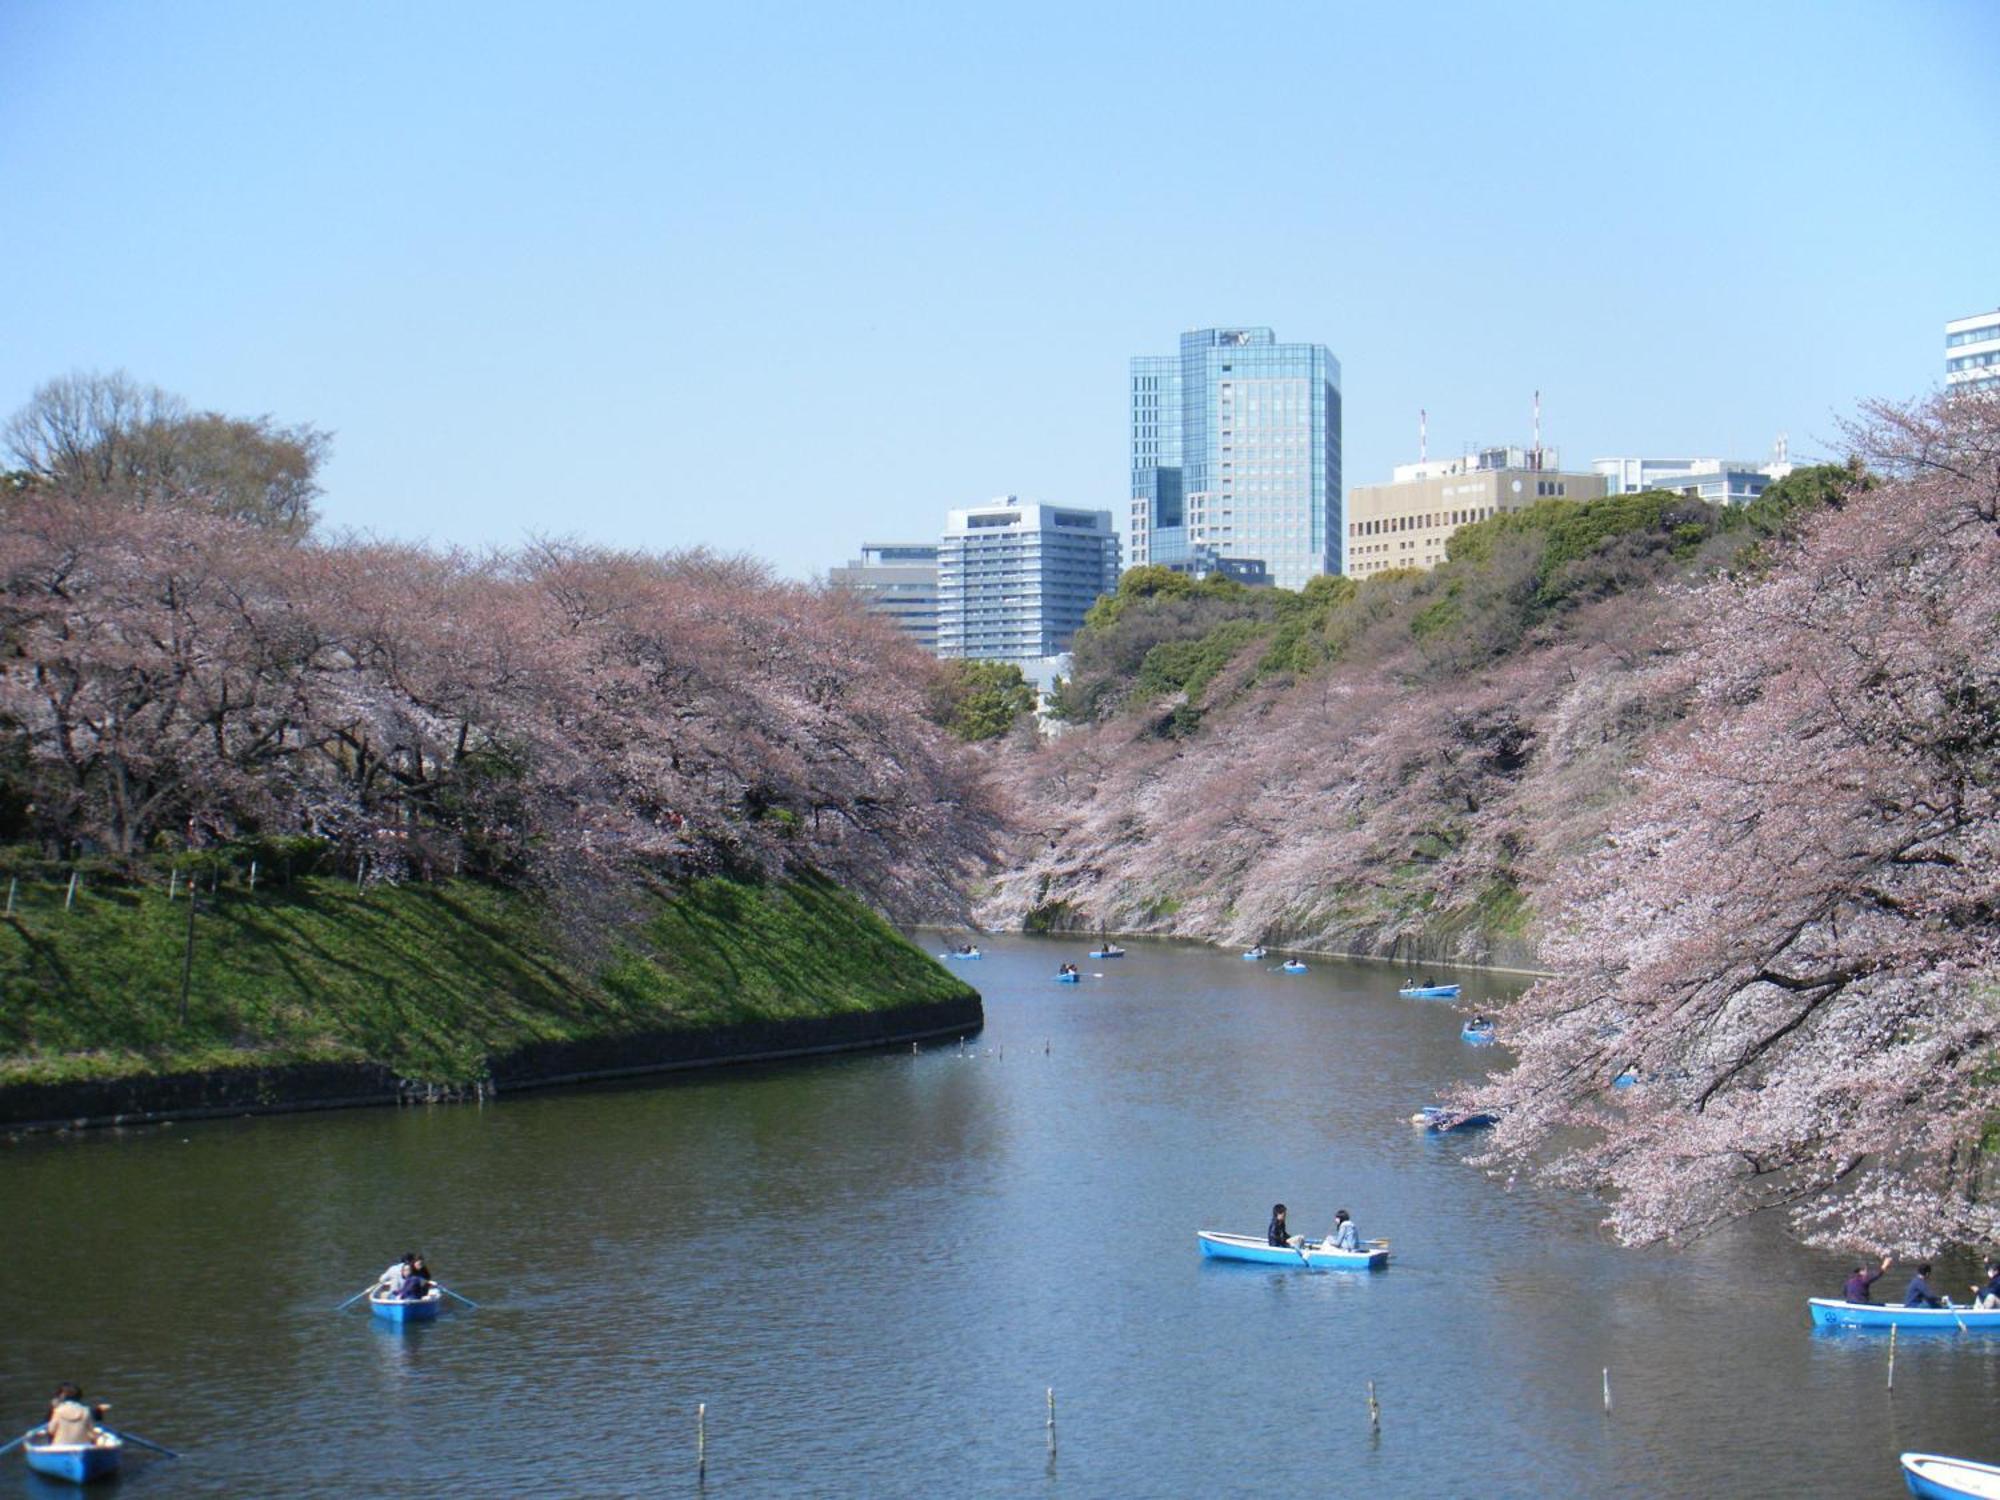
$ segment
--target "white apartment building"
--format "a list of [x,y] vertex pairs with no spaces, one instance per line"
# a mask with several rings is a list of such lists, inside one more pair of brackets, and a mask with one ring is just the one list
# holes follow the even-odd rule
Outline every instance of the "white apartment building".
[[979,506],[951,510],[939,545],[937,656],[1013,662],[1031,679],[1045,684],[1097,597],[1116,590],[1121,551],[1110,511],[1059,507],[1006,496]]
[[1595,460],[1592,469],[1606,478],[1608,494],[1628,494],[1651,490],[1667,490],[1691,495],[1713,504],[1744,504],[1758,497],[1773,483],[1791,473],[1795,466],[1789,461],[1787,443],[1781,435],[1775,447],[1773,460],[1764,464],[1719,458],[1656,458],[1618,457]]
[[1946,322],[1946,394],[2000,390],[2000,310],[1996,310]]

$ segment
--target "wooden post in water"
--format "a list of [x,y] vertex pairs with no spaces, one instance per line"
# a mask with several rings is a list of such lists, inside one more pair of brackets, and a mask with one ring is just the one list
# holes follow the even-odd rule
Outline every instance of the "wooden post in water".
[[1046,1424],[1046,1437],[1048,1453],[1053,1457],[1057,1449],[1056,1418],[1056,1408],[1052,1385],[1046,1392],[1047,1411]]
[[1375,1382],[1371,1379],[1367,1383],[1368,1406],[1371,1434],[1377,1437],[1380,1433],[1380,1407],[1376,1392]]
[[1602,1377],[1602,1393],[1604,1410],[1607,1415],[1611,1413],[1613,1405],[1608,1367],[1604,1367]]
[[1894,1368],[1895,1362],[1897,1325],[1892,1323],[1889,1347],[1887,1374],[1887,1389],[1893,1392]]
[[697,1410],[697,1458],[698,1480],[705,1480],[706,1459],[705,1454],[706,1443],[705,1430],[705,1403],[699,1403]]
[[65,911],[71,911],[73,904],[74,896],[76,892],[78,878],[76,872],[73,868],[68,884],[65,901]]

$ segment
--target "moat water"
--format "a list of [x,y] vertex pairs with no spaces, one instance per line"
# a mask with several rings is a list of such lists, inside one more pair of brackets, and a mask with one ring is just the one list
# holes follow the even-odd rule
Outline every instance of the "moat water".
[[[1476,1142],[1415,1132],[1406,1117],[1439,1086],[1503,1059],[1464,1046],[1451,1005],[1401,1000],[1386,966],[1316,960],[1301,978],[1200,948],[1133,942],[1125,960],[1088,961],[1075,940],[1000,938],[964,973],[984,991],[988,1026],[964,1045],[503,1098],[496,1103],[172,1125],[0,1146],[0,1436],[32,1424],[60,1378],[116,1402],[112,1421],[184,1452],[179,1462],[132,1454],[116,1492],[136,1496],[1336,1494],[1351,1496],[1896,1496],[1904,1448],[1999,1460],[2000,1338],[1904,1338],[1889,1392],[1885,1338],[1811,1331],[1803,1299],[1839,1288],[1843,1264],[1754,1225],[1677,1252],[1616,1249],[1586,1200],[1499,1185],[1462,1163]],[[1260,1232],[1274,1199],[1317,1236],[1341,1206],[1394,1247],[1386,1272],[1319,1273],[1202,1262],[1197,1228]],[[412,1246],[479,1308],[399,1332],[340,1302]],[[65,1494],[7,1455],[0,1493]],[[1465,1010],[1496,1000],[1520,981],[1466,974]],[[696,1404],[706,1403],[706,1475],[696,1470]],[[1062,958],[1104,977],[1053,984]]]

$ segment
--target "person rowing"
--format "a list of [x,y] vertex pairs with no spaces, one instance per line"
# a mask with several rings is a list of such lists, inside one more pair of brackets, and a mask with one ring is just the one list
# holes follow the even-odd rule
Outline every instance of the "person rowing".
[[71,1382],[61,1382],[50,1402],[49,1415],[41,1431],[40,1443],[46,1445],[85,1446],[105,1441],[105,1436],[97,1424],[109,1407],[108,1403],[84,1403],[82,1388]]

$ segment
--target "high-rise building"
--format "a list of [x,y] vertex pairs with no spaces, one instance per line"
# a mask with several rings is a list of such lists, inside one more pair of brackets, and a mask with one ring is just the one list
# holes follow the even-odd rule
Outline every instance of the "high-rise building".
[[1013,662],[1031,679],[1045,683],[1053,671],[1052,659],[1067,651],[1093,601],[1117,587],[1120,551],[1111,511],[1059,507],[1006,496],[975,507],[951,510],[939,548],[938,656]]
[[938,576],[939,546],[934,543],[862,543],[860,558],[828,571],[829,585],[856,593],[870,612],[883,615],[928,653],[936,654],[938,631]]
[[1621,457],[1595,460],[1592,468],[1607,478],[1608,493],[1617,494],[1659,489],[1692,495],[1714,504],[1744,504],[1757,498],[1773,483],[1792,472],[1785,438],[1780,437],[1772,460],[1763,464],[1718,458],[1649,458]]
[[2000,390],[2000,309],[1946,322],[1946,390],[1948,394]]
[[1296,590],[1311,577],[1343,570],[1340,366],[1325,345],[1278,342],[1270,328],[1213,328],[1184,333],[1178,354],[1131,359],[1131,563],[1186,566],[1206,548],[1218,558],[1262,562],[1275,584]]
[[1556,449],[1495,447],[1458,457],[1395,466],[1392,483],[1356,486],[1350,494],[1346,511],[1348,572],[1360,578],[1399,568],[1429,568],[1444,560],[1446,543],[1455,529],[1501,512],[1519,510],[1543,500],[1579,501],[1604,497],[1608,483],[1605,474],[1561,471]]

